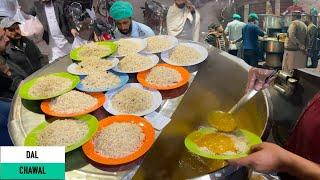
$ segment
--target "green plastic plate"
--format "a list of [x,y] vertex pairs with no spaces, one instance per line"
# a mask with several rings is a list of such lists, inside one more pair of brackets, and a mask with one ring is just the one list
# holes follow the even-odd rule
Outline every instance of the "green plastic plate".
[[[96,42],[96,44],[105,46],[106,47],[110,49],[110,51],[106,51],[106,52],[101,58],[108,56],[112,54],[117,51],[117,46],[114,42],[106,41],[102,41],[100,42]],[[76,61],[82,61],[81,57],[78,56],[78,52],[83,48],[86,46],[84,44],[83,46],[73,49],[70,53],[70,58]]]
[[[80,77],[69,73],[63,72],[59,73],[56,73],[45,75],[46,76],[53,75],[63,77],[71,80],[72,82],[71,86],[66,89],[65,90],[52,95],[53,96],[41,97],[36,97],[29,95],[29,90],[36,82],[40,77],[35,78],[28,81],[21,86],[19,90],[19,94],[21,97],[21,98],[29,100],[41,100],[53,98],[68,92],[75,88],[80,81]],[[43,77],[45,77],[44,76],[40,76]]]
[[251,146],[262,143],[261,138],[256,135],[248,131],[241,129],[235,132],[234,135],[238,136],[244,136],[248,143],[248,151],[244,153],[241,153],[233,155],[219,155],[201,150],[199,146],[198,146],[192,141],[191,137],[192,137],[199,133],[201,135],[209,134],[210,133],[218,131],[214,128],[208,127],[204,128],[202,128],[198,130],[193,132],[186,137],[184,142],[187,149],[193,153],[206,158],[224,160],[231,159],[235,159],[247,156]]
[[[86,122],[89,130],[86,136],[80,141],[72,145],[66,147],[65,151],[66,153],[78,148],[84,144],[88,141],[94,136],[98,129],[99,125],[98,120],[93,116],[88,114],[81,116],[71,118],[74,119],[78,119],[78,120]],[[24,145],[27,146],[39,146],[38,140],[38,136],[49,124],[47,121],[42,123],[31,131],[27,136],[24,142]]]

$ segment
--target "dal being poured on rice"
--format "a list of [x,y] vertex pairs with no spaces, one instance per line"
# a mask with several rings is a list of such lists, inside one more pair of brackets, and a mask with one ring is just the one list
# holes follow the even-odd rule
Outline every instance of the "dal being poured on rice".
[[69,146],[74,144],[80,141],[85,137],[89,130],[88,127],[87,123],[79,120],[69,119],[66,119],[62,120],[56,120],[48,125],[43,131],[39,133],[38,138],[39,146]]
[[192,64],[199,60],[202,56],[201,55],[198,51],[191,47],[183,45],[178,45],[177,47],[172,50],[169,54],[169,60],[177,64],[183,65],[187,65]]
[[81,81],[83,85],[86,89],[97,89],[111,88],[116,86],[120,84],[121,81],[119,77],[114,74],[110,72],[94,72],[96,73],[92,73],[87,76]]
[[213,154],[220,155],[234,155],[240,153],[244,153],[248,150],[247,143],[246,139],[243,137],[238,137],[232,134],[228,134],[219,132],[214,132],[207,134],[203,135],[199,134],[192,138],[194,143],[198,145],[203,151],[209,152]]
[[35,97],[51,97],[57,94],[59,94],[67,89],[72,85],[72,81],[70,79],[58,76],[52,75],[47,75],[49,76],[44,76],[37,79],[33,86],[30,88],[28,92],[30,96]]
[[172,42],[171,40],[164,36],[154,36],[147,38],[147,46],[146,51],[151,52],[161,52],[165,50],[169,47],[172,46]]
[[181,74],[177,71],[173,69],[166,67],[162,66],[158,66],[151,69],[150,73],[147,75],[146,80],[148,83],[153,84],[160,86],[168,86],[176,84],[182,79]]
[[152,67],[153,63],[151,58],[146,56],[141,55],[137,53],[133,54],[131,54],[123,58],[120,62],[118,66],[121,71],[134,72],[148,69]]
[[73,90],[56,98],[55,98],[50,101],[50,109],[55,112],[69,114],[81,112],[87,110],[92,107],[96,105],[99,101],[97,99],[85,93]]
[[140,49],[140,44],[132,40],[128,39],[121,39],[115,42],[116,43],[118,47],[117,53],[121,56],[125,56],[133,53],[137,53]]
[[99,58],[94,58],[95,57],[91,58],[86,59],[88,60],[82,61],[80,62],[76,68],[76,70],[78,73],[82,73],[89,74],[93,72],[100,71],[104,71],[104,72],[108,69],[110,69],[113,65],[113,63],[109,60],[107,60]]
[[78,57],[81,59],[86,60],[84,59],[89,59],[93,57],[101,58],[107,55],[111,51],[108,47],[101,45],[99,45],[95,43],[88,43],[80,48],[78,53]]
[[125,89],[124,89],[119,92],[115,95],[113,97],[111,103],[112,107],[121,113],[126,114],[132,114],[144,111],[148,109],[152,106],[152,102],[153,98],[152,94],[149,92],[139,88],[130,87]]
[[94,150],[104,156],[115,159],[118,158],[122,158],[127,156],[137,151],[141,147],[143,142],[145,138],[145,135],[142,130],[137,124],[124,122],[121,123],[115,122],[105,128],[99,132],[96,136],[94,140]]

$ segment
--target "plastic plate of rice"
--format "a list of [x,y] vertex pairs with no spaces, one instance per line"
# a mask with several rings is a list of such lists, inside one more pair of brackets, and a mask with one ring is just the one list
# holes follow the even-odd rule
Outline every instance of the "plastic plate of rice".
[[[77,75],[86,75],[90,73],[90,72],[94,72],[98,70],[105,71],[109,70],[115,67],[119,63],[119,59],[117,58],[110,58],[112,57],[105,59],[101,59],[101,61],[93,62],[89,62],[83,61],[79,63],[73,63],[68,66],[67,71],[72,74]],[[87,67],[83,67],[82,64],[84,64],[84,66],[89,66]],[[99,64],[102,63],[104,64]],[[104,69],[101,69],[102,68]]]
[[147,46],[143,52],[149,54],[161,53],[162,52],[167,51],[177,46],[179,43],[178,39],[176,37],[167,35],[156,35],[158,36],[153,36],[146,38],[147,42]]
[[151,147],[154,141],[155,135],[155,131],[150,123],[145,119],[137,116],[129,115],[120,115],[116,116],[111,116],[105,119],[99,121],[99,129],[94,138],[93,138],[82,146],[83,151],[86,156],[90,159],[101,164],[110,165],[117,165],[121,164],[128,163],[137,159],[146,153]]
[[189,74],[188,70],[182,67],[174,66],[167,64],[161,63],[163,64],[159,64],[151,69],[146,71],[140,72],[138,73],[137,78],[140,83],[144,86],[153,89],[164,90],[168,90],[177,88],[182,86],[188,83],[190,75]]
[[80,77],[81,81],[80,82],[76,87],[78,89],[85,92],[103,92],[108,91],[119,88],[126,84],[128,82],[129,78],[127,74],[115,72],[113,71],[110,71],[106,72],[99,72],[90,74],[86,76],[82,76]]
[[109,91],[105,94],[108,100],[103,106],[108,112],[114,115],[118,115],[129,114],[139,116],[143,116],[151,113],[157,109],[161,105],[162,101],[162,97],[159,91],[150,89],[148,88],[144,88],[141,84],[137,83],[130,83],[120,88],[115,90]]
[[98,109],[99,108],[105,103],[106,99],[105,95],[102,93],[86,93],[74,90],[71,91],[58,97],[42,101],[40,106],[42,111],[46,114],[57,117],[71,117],[78,116],[90,113]]
[[[198,130],[193,132],[186,137],[184,142],[187,149],[193,153],[206,158],[215,159],[227,160],[228,159],[235,159],[247,156],[251,146],[262,143],[262,140],[258,136],[248,131],[241,129],[235,131],[231,133],[226,133],[218,132],[215,128],[209,127],[203,127]],[[213,148],[217,151],[221,151],[219,153],[215,153],[209,148]],[[211,140],[209,136],[214,134],[215,135],[210,137],[217,137],[219,136],[223,138],[212,138]],[[199,141],[203,145],[199,146]],[[230,148],[230,142],[232,142],[231,146],[234,146]]]
[[115,43],[107,41],[100,41],[102,42],[98,42],[90,43],[86,44],[74,49],[70,52],[70,58],[76,61],[81,61],[94,56],[95,57],[101,58],[106,57],[112,54],[117,51],[117,46]]
[[113,57],[123,57],[128,55],[132,53],[137,53],[143,51],[147,46],[147,40],[138,38],[123,38],[113,42],[118,46],[116,47],[118,47],[116,52],[111,56]]
[[143,54],[135,53],[137,54],[132,54],[121,59],[120,61],[115,68],[113,68],[114,71],[122,73],[136,73],[144,71],[150,69],[155,66],[156,66],[159,61],[159,57],[155,55],[151,54]]
[[79,116],[71,118],[55,118],[49,121],[50,123],[46,121],[40,124],[31,131],[27,136],[24,142],[24,146],[60,146],[65,145],[65,153],[69,152],[81,146],[93,137],[96,132],[97,132],[99,124],[98,120],[94,116],[87,114],[88,115]]
[[179,66],[190,66],[198,64],[206,60],[208,56],[208,52],[207,49],[200,45],[195,43],[180,43],[178,46],[168,51],[162,52],[161,55],[161,59],[165,62],[172,65]]
[[34,78],[22,84],[19,88],[19,94],[23,99],[32,100],[42,100],[51,98],[56,97],[69,91],[70,91],[75,88],[78,83],[80,82],[80,78],[77,76],[70,74],[66,72],[61,72],[59,73],[55,73],[42,76]]

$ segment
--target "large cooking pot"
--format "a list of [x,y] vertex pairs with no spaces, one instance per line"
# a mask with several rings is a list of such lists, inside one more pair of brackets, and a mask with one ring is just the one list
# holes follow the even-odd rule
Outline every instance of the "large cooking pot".
[[276,40],[267,40],[265,41],[264,42],[264,48],[265,52],[272,53],[280,53],[284,52],[284,42]]
[[[147,155],[145,159],[139,159],[129,164],[118,166],[103,166],[93,163],[86,158],[80,148],[66,154],[66,179],[130,179],[139,167],[142,164],[135,178],[142,174],[143,179],[181,179],[192,178],[217,171],[227,164],[223,161],[217,161],[198,157],[190,153],[184,146],[184,138],[188,134],[202,126],[208,126],[206,119],[208,112],[218,110],[227,111],[240,99],[243,94],[247,80],[248,71],[250,67],[243,60],[224,52],[215,49],[210,52],[207,60],[199,66],[188,67],[191,73],[190,84],[195,74],[194,70],[199,69],[198,73],[184,97],[179,94],[184,92],[188,86],[178,89],[166,92],[162,92],[162,96],[172,97],[163,101],[159,113],[172,119],[168,126],[164,129]],[[40,123],[45,121],[45,117],[42,113],[39,107],[39,101],[34,101],[22,100],[17,92],[12,103],[12,107],[9,120],[9,132],[14,144],[20,146],[24,144],[25,135]],[[239,119],[239,127],[246,129],[261,136],[264,140],[268,135],[269,129],[269,119],[272,109],[268,90],[259,93],[236,114],[237,119]],[[68,56],[44,67],[26,79],[29,80],[37,76],[56,72],[65,71],[72,62]],[[93,113],[99,120],[109,115],[101,108]],[[234,179],[239,179],[241,175],[237,175]],[[234,172],[232,168],[229,172]],[[245,176],[244,172],[241,176]]]
[[281,29],[282,27],[282,22],[281,24],[282,18],[279,16],[272,15],[266,14],[260,15],[262,18],[263,24],[263,28],[266,32],[267,30],[268,29]]

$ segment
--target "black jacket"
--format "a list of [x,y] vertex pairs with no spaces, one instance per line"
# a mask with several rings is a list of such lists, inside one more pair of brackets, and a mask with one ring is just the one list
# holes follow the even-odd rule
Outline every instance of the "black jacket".
[[[72,21],[68,21],[66,11],[64,4],[65,4],[63,0],[54,0],[53,3],[54,8],[56,17],[61,31],[62,33],[68,41],[70,43],[72,43],[74,39],[73,35],[71,33],[71,29],[75,29],[75,25]],[[48,44],[49,44],[49,30],[48,23],[45,11],[45,8],[43,3],[38,1],[35,1],[33,6],[29,13],[30,14],[38,17],[44,28],[43,40]]]
[[28,73],[28,75],[29,75],[38,70],[45,65],[48,64],[48,59],[45,58],[41,53],[39,49],[32,40],[29,39],[25,37],[23,37],[19,40],[12,40],[7,48],[6,52],[10,58],[14,63],[18,65]]
[[9,76],[6,74],[2,72],[0,72],[0,97],[3,98],[7,98],[12,99],[12,98],[20,83],[20,82],[28,76],[26,72],[17,65],[10,60],[9,56],[5,55],[0,55],[0,61],[5,62],[9,67],[12,74]]

